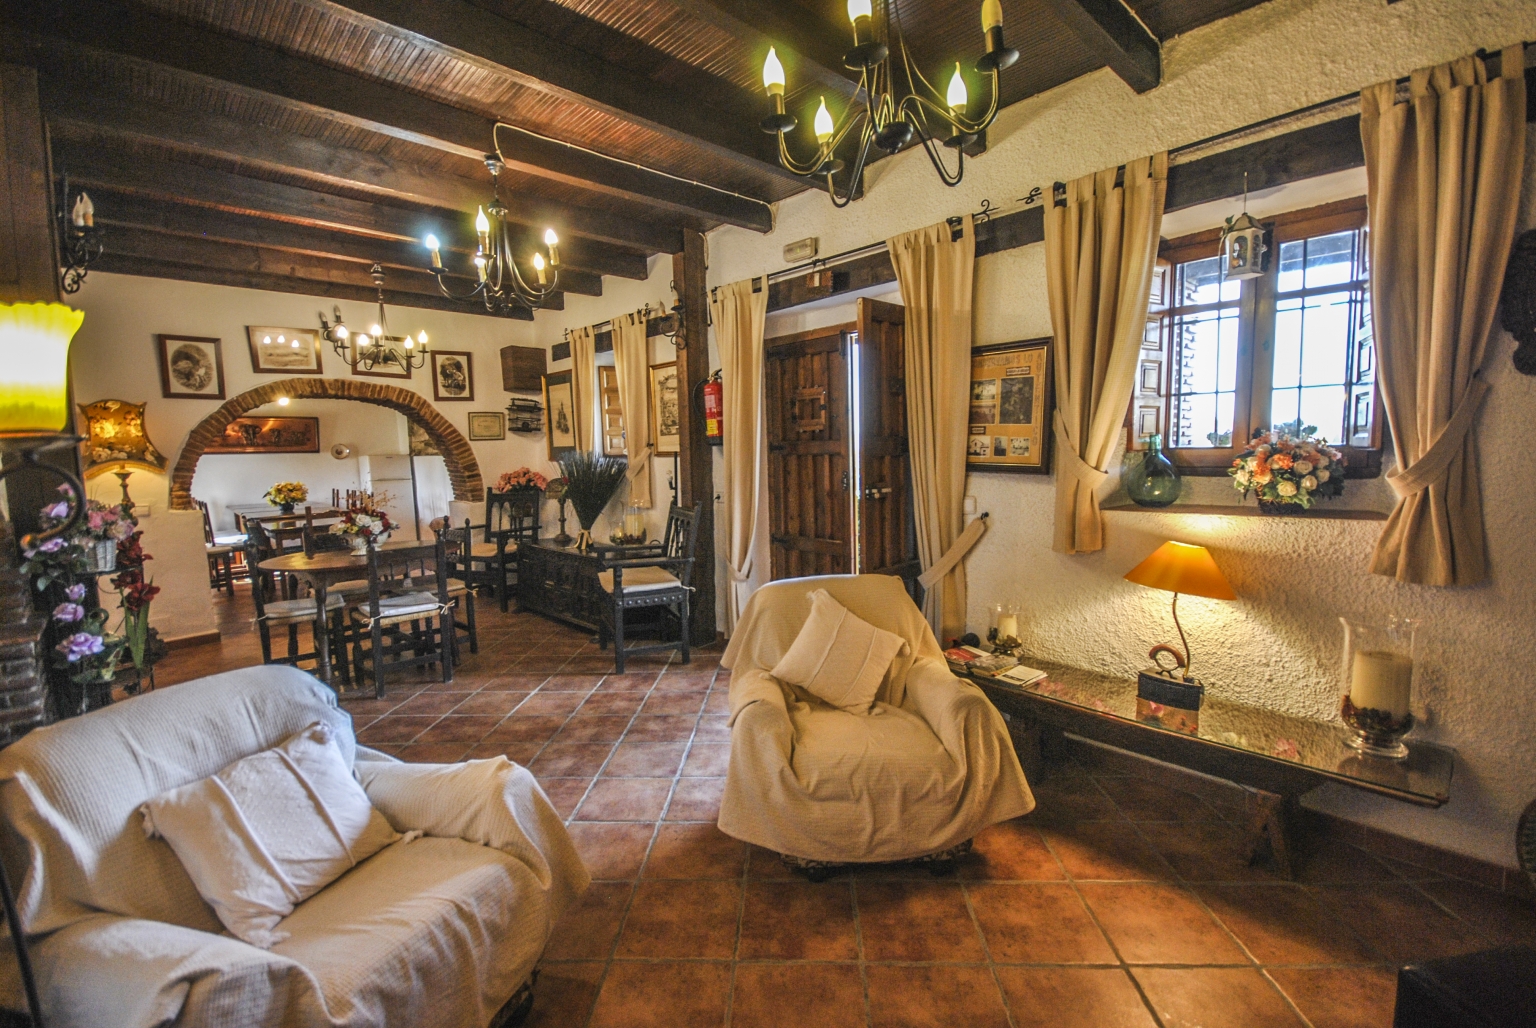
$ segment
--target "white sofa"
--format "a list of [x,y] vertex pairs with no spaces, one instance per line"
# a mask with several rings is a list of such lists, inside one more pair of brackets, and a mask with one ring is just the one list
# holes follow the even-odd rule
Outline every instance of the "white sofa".
[[[154,692],[32,733],[0,754],[0,813],[5,824],[4,853],[28,933],[45,1016],[51,1028],[74,1026],[385,1026],[484,1028],[527,980],[557,919],[590,882],[559,817],[527,771],[500,760],[472,766],[405,765],[356,745],[350,718],[317,679],[289,667],[260,666],[217,675]],[[165,841],[146,837],[138,807],[151,796],[213,774],[235,760],[275,745],[316,721],[327,723],[375,805],[399,831],[425,833],[384,848],[299,906],[281,925],[289,937],[266,951],[226,934]],[[24,1009],[14,958],[5,961],[2,1000],[10,1009]]]

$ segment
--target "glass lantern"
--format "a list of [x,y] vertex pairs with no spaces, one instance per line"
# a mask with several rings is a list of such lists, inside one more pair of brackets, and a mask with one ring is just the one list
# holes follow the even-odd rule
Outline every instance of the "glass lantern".
[[995,603],[990,606],[990,625],[988,639],[994,653],[1009,655],[1017,654],[1022,648],[1019,625],[1021,611],[1018,605],[1010,603]]
[[1407,758],[1408,750],[1401,739],[1414,727],[1412,683],[1415,659],[1415,637],[1418,621],[1392,615],[1384,625],[1365,624],[1341,618],[1344,629],[1343,658],[1341,680],[1341,711],[1344,722],[1354,731],[1349,744],[1367,755],[1397,759]]

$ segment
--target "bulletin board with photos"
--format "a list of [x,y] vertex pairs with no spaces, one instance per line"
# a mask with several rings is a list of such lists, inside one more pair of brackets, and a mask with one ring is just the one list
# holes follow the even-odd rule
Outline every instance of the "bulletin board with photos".
[[1050,337],[973,348],[970,390],[970,411],[967,456],[967,470],[1050,474],[1051,341]]

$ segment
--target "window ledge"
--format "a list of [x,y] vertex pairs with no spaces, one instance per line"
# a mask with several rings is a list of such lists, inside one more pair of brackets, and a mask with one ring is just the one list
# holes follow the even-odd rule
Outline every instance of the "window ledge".
[[1335,508],[1327,505],[1326,501],[1309,510],[1283,515],[1263,515],[1255,505],[1204,504],[1186,504],[1176,503],[1168,507],[1152,508],[1131,504],[1120,504],[1102,507],[1102,511],[1150,514],[1189,514],[1246,517],[1263,517],[1281,520],[1288,518],[1300,520],[1323,520],[1387,521],[1388,514],[1376,510]]

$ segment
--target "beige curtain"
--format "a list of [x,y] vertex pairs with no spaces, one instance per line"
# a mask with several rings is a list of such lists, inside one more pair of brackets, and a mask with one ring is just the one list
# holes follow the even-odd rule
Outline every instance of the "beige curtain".
[[950,224],[942,223],[891,238],[887,242],[906,309],[904,343],[908,431],[919,558],[925,570],[924,614],[940,641],[963,634],[966,617],[966,576],[962,557],[984,529],[965,531],[963,509],[965,489],[975,245],[973,223],[967,214],[959,239],[953,239]]
[[1103,527],[1099,504],[1108,479],[1107,471],[1131,396],[1160,233],[1166,189],[1167,153],[1161,153],[1126,164],[1121,187],[1114,167],[1068,183],[1065,206],[1047,207],[1045,220],[1048,290],[1054,337],[1056,476],[1054,551],[1071,554],[1093,552],[1103,548]]
[[613,335],[616,373],[625,427],[625,444],[629,467],[630,501],[646,508],[652,507],[652,461],[651,422],[649,396],[648,345],[646,333],[646,318],[631,312],[613,320]]
[[765,281],[760,280],[760,290],[754,293],[751,279],[712,289],[710,308],[721,360],[723,391],[723,497],[725,506],[727,555],[729,576],[725,631],[729,637],[746,602],[747,584],[754,571],[753,548],[758,532],[759,489],[764,441],[763,390],[763,351],[768,289]]
[[1475,584],[1488,576],[1474,419],[1489,386],[1479,373],[1515,228],[1524,155],[1526,95],[1523,48],[1517,44],[1503,52],[1501,77],[1489,82],[1483,62],[1473,56],[1411,74],[1408,102],[1394,103],[1396,85],[1389,81],[1363,90],[1361,129],[1367,163],[1371,298],[1381,390],[1399,466],[1386,477],[1399,498],[1373,554],[1371,571],[1407,582],[1442,586]]
[[597,386],[595,356],[595,331],[590,325],[571,330],[571,345],[573,361],[572,387],[574,410],[574,424],[577,448],[584,452],[593,452],[597,440],[596,419]]

